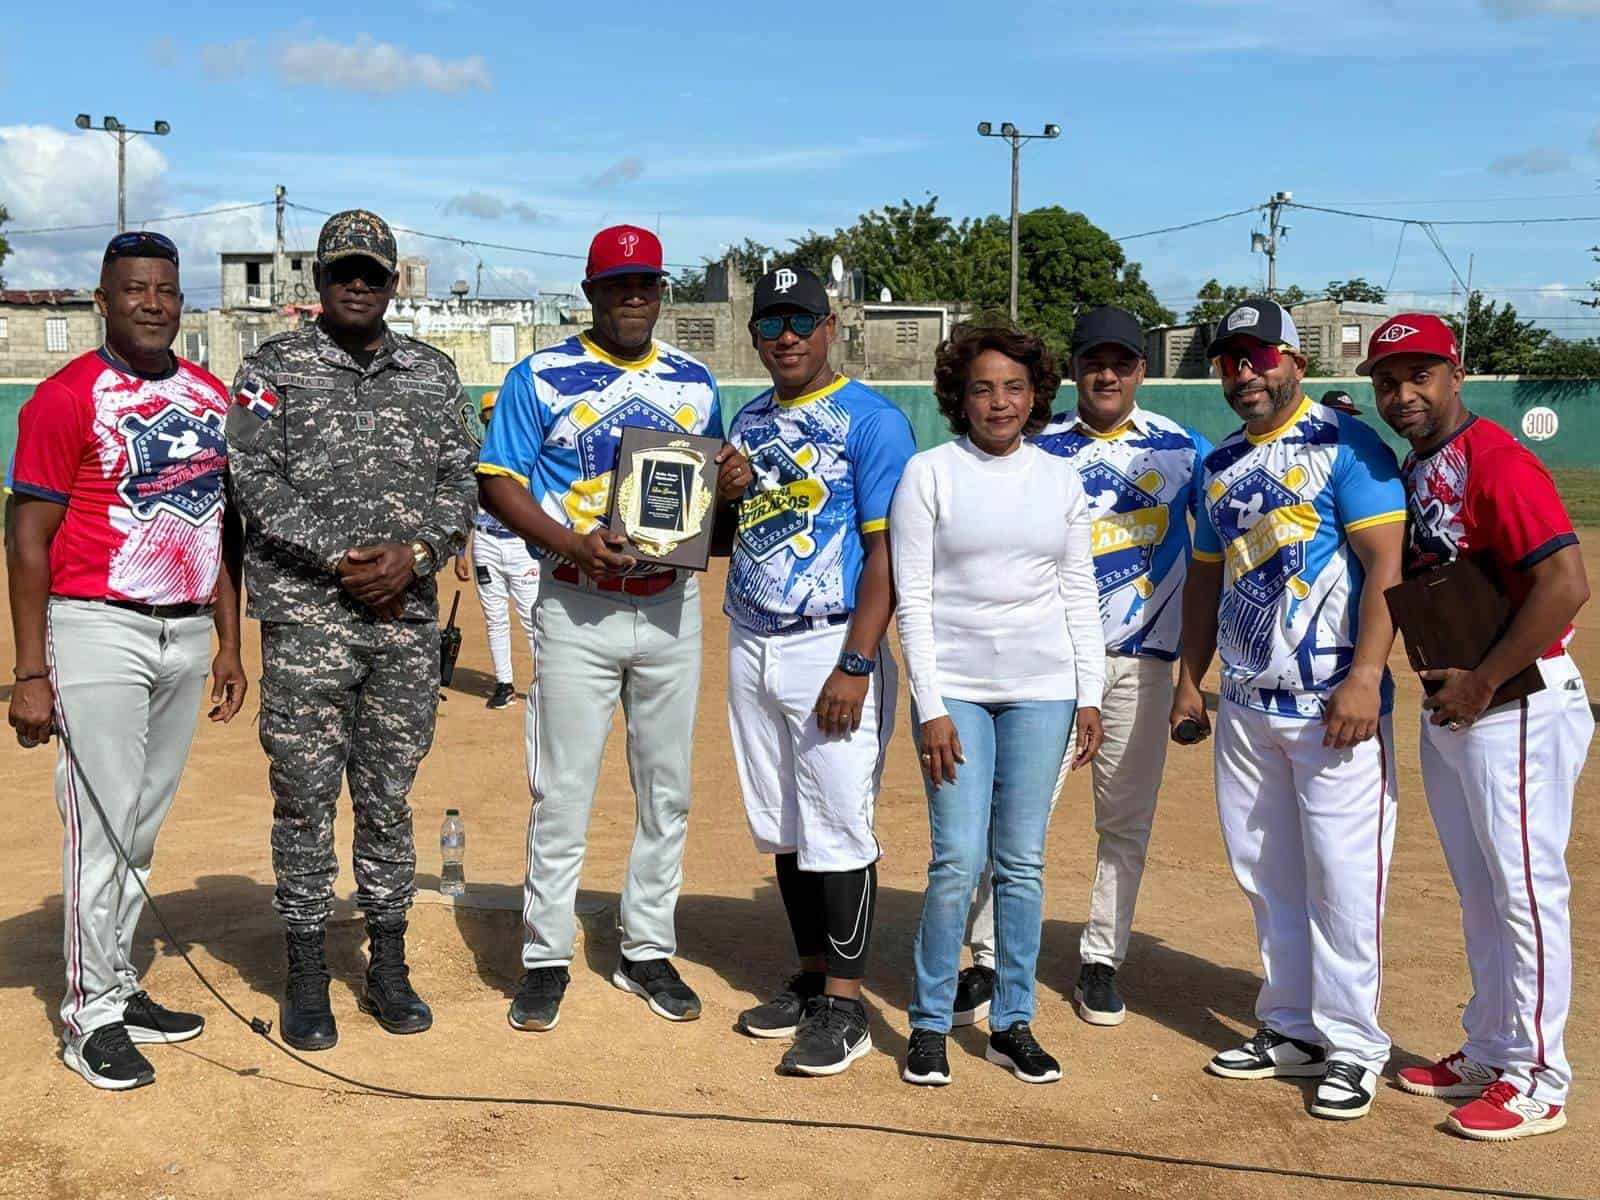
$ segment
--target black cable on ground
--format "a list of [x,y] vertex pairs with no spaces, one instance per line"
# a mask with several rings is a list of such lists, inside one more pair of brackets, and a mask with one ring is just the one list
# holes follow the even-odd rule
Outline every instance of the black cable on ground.
[[[439,1103],[564,1109],[661,1120],[877,1134],[910,1139],[1127,1160],[1151,1164],[1351,1185],[1523,1200],[1585,1200],[1580,1197],[1419,1180],[1339,1174],[1261,1164],[1241,1163],[1102,1146],[953,1132],[864,1122],[769,1116],[713,1111],[657,1109],[585,1100],[548,1097],[426,1093],[372,1083],[337,1072],[307,1059],[272,1035],[270,1021],[244,1015],[220,993],[192,959],[183,941],[175,935],[116,835],[92,785],[84,778],[84,790],[119,858],[140,889],[162,931],[200,983],[228,1013],[256,1033],[273,1049],[316,1074],[348,1086],[344,1089],[326,1088],[329,1093]],[[58,701],[55,713],[56,731],[71,758],[71,738],[65,726],[65,715]]]

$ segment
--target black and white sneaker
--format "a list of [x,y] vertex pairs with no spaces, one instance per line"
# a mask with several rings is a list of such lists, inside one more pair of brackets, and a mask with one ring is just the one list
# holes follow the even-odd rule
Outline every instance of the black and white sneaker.
[[184,1042],[197,1036],[204,1030],[204,1018],[197,1014],[169,1010],[149,997],[148,993],[142,990],[130,997],[125,1006],[123,1022],[130,1041],[136,1044],[170,1044]]
[[1020,1080],[1034,1085],[1058,1081],[1061,1077],[1060,1063],[1037,1043],[1028,1022],[1017,1022],[1005,1029],[991,1032],[985,1056],[988,1061],[1007,1068]]
[[513,1028],[524,1031],[547,1031],[553,1029],[559,1021],[560,1006],[570,979],[569,970],[564,966],[544,966],[527,970],[517,993],[508,1011],[508,1022]]
[[908,1083],[927,1086],[941,1086],[950,1084],[951,1078],[946,1049],[946,1034],[928,1029],[912,1028],[907,1055],[901,1078]]
[[1354,1119],[1366,1115],[1373,1103],[1378,1078],[1376,1073],[1356,1063],[1342,1060],[1328,1062],[1322,1082],[1318,1085],[1310,1111],[1315,1116],[1330,1119]]
[[796,1034],[795,1042],[782,1058],[779,1067],[780,1073],[813,1076],[827,1076],[841,1073],[853,1062],[871,1051],[871,1043],[865,1009],[859,1000],[825,995],[812,1000]]
[[666,1019],[674,1021],[691,1021],[699,1018],[702,1010],[698,996],[681,978],[669,959],[662,958],[636,962],[622,957],[612,979],[614,986],[644,998],[653,1012]]
[[975,1024],[986,1019],[989,1013],[995,985],[995,971],[988,966],[975,965],[964,969],[959,973],[952,1017],[952,1026],[966,1026]]
[[1211,1059],[1206,1068],[1209,1073],[1223,1078],[1252,1079],[1276,1077],[1321,1077],[1326,1071],[1326,1053],[1321,1047],[1309,1042],[1287,1037],[1264,1025],[1241,1047],[1220,1052]]
[[1126,1018],[1125,1005],[1115,985],[1116,968],[1104,963],[1093,962],[1082,965],[1073,996],[1075,1009],[1080,1018],[1090,1024],[1102,1026],[1119,1026]]
[[503,709],[509,707],[516,699],[514,685],[510,683],[497,683],[492,694],[486,702],[486,708],[491,709]]
[[822,972],[802,972],[795,973],[787,982],[783,990],[770,1000],[740,1012],[735,1028],[746,1035],[759,1038],[782,1038],[794,1035],[804,1015],[807,1003],[822,994],[826,978]]
[[154,1068],[133,1044],[124,1025],[117,1022],[99,1028],[82,1037],[65,1042],[62,1053],[63,1061],[96,1088],[104,1090],[128,1090],[154,1083]]

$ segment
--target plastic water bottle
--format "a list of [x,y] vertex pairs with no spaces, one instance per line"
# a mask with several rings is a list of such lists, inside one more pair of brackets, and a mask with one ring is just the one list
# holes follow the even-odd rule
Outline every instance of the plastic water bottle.
[[440,834],[441,862],[442,861],[439,890],[442,895],[453,896],[463,895],[466,890],[464,859],[466,843],[466,829],[458,809],[451,808],[446,811]]

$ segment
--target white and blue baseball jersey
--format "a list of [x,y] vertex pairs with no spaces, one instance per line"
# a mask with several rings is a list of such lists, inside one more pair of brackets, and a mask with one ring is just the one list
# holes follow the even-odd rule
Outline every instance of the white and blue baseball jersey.
[[1057,414],[1032,440],[1043,450],[1071,461],[1080,476],[1093,522],[1091,546],[1107,653],[1145,655],[1172,662],[1177,657],[1181,624],[1181,598],[1191,547],[1189,517],[1198,510],[1199,464],[1212,447],[1200,434],[1166,417],[1134,406],[1126,422],[1110,433],[1100,433],[1081,421],[1075,411]]
[[779,400],[771,388],[751,400],[733,420],[728,439],[749,458],[754,479],[743,498],[723,609],[738,624],[756,633],[772,633],[794,626],[802,619],[844,617],[853,611],[865,554],[861,535],[886,529],[895,488],[916,446],[908,418],[887,399],[860,383],[840,376],[827,386],[790,401]]
[[[529,356],[510,370],[500,391],[479,460],[478,473],[508,475],[522,482],[551,518],[583,535],[606,523],[613,472],[622,428],[630,426],[722,438],[723,432],[719,392],[712,374],[701,362],[660,341],[644,359],[633,362],[615,359],[581,334]],[[667,568],[642,563],[633,574],[651,574]],[[545,552],[530,543],[530,552],[542,558]]]
[[[1356,418],[1303,398],[1290,422],[1259,439],[1239,429],[1204,458],[1200,518],[1197,523],[1194,556],[1198,561],[1225,562],[1218,631],[1223,698],[1279,716],[1320,718],[1326,695],[1344,679],[1354,659],[1364,569],[1349,545],[1349,532],[1405,519],[1405,499],[1395,456],[1372,429]],[[1392,703],[1392,681],[1385,671],[1381,711],[1388,712]]]

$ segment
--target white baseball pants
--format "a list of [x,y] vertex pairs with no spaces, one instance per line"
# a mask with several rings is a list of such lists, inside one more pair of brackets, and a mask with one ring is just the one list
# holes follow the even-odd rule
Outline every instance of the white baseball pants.
[[[1174,664],[1148,656],[1107,655],[1107,674],[1101,712],[1105,740],[1091,766],[1097,840],[1096,870],[1086,922],[1080,937],[1080,962],[1102,962],[1118,969],[1126,957],[1167,751],[1174,684]],[[987,867],[979,885],[969,938],[974,965],[994,966],[994,925],[992,876]],[[1057,791],[1058,796],[1076,747],[1075,738],[1070,740]]]
[[1582,677],[1572,659],[1564,655],[1538,664],[1547,687],[1523,701],[1494,708],[1470,726],[1456,732],[1431,724],[1425,711],[1421,723],[1421,763],[1428,802],[1459,898],[1473,994],[1462,1019],[1467,1038],[1463,1050],[1471,1059],[1503,1069],[1505,1081],[1543,1103],[1565,1104],[1571,1076],[1563,1039],[1571,992],[1570,885],[1565,856],[1571,824],[1574,791],[1595,727]]
[[575,901],[604,748],[619,698],[626,722],[626,753],[636,806],[636,828],[619,907],[623,955],[637,962],[676,954],[675,918],[690,801],[690,766],[701,663],[701,616],[698,581],[693,577],[646,598],[548,579],[536,607],[535,632],[540,660],[524,720],[531,802],[525,889],[523,963],[526,968],[567,965],[572,959],[576,935]]
[[1215,783],[1222,832],[1233,872],[1253,909],[1265,979],[1255,1005],[1258,1021],[1282,1034],[1323,1045],[1331,1060],[1345,1060],[1381,1073],[1392,1043],[1377,1021],[1381,989],[1381,927],[1397,809],[1391,716],[1382,717],[1378,736],[1345,751],[1323,746],[1325,726],[1317,720],[1272,715],[1223,699],[1216,716]]
[[509,684],[514,681],[508,601],[515,610],[527,637],[531,655],[534,651],[533,609],[538,597],[540,562],[532,557],[520,537],[497,537],[479,530],[472,537],[472,562],[478,599],[483,612],[491,657],[497,683]]
[[[209,614],[165,620],[94,602],[53,598],[48,607],[49,662],[56,695],[56,722],[68,735],[57,739],[56,798],[64,825],[63,876],[66,994],[60,1010],[68,1039],[122,1020],[125,1003],[139,989],[132,944],[144,900],[138,881],[149,879],[156,839],[173,799],[190,749],[207,673],[213,621]],[[88,794],[92,791],[133,866],[132,873],[123,865]]]
[[729,641],[728,710],[732,744],[750,831],[760,854],[796,853],[799,869],[810,872],[852,871],[877,861],[882,853],[873,831],[875,804],[887,748],[893,733],[898,681],[896,665],[886,640],[878,647],[878,667],[869,681],[860,728],[842,737],[826,737],[819,731],[813,710],[821,689],[837,663],[848,632],[846,623],[789,634],[759,635],[731,623]]

